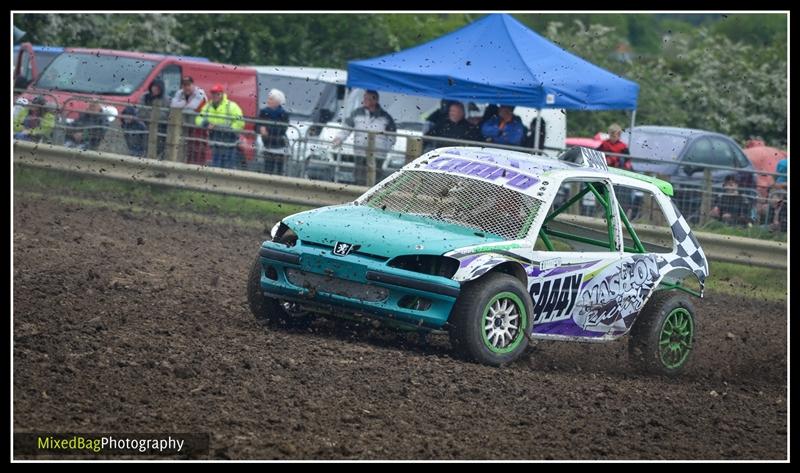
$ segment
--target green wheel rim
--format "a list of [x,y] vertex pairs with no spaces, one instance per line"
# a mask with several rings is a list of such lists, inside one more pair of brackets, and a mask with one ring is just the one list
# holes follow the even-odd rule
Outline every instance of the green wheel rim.
[[522,342],[527,325],[527,315],[524,303],[517,295],[511,292],[501,292],[492,298],[485,307],[481,321],[481,329],[482,339],[486,347],[494,353],[501,354],[512,352]]
[[693,335],[693,320],[689,311],[685,308],[679,307],[670,312],[664,321],[661,330],[659,340],[659,353],[662,364],[669,369],[673,369],[681,367],[686,361],[692,349]]

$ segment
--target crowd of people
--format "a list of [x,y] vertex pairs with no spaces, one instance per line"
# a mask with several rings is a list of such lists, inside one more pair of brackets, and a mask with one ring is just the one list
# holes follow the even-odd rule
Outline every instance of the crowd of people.
[[514,106],[508,105],[489,105],[482,115],[475,113],[480,111],[474,103],[469,103],[469,116],[466,108],[462,102],[449,100],[442,100],[441,107],[427,117],[428,128],[424,135],[428,138],[424,143],[424,150],[452,144],[435,138],[442,138],[492,143],[542,149],[546,138],[545,121],[541,119],[539,127],[539,140],[536,144],[535,135],[537,117],[533,119],[528,128],[524,125],[521,118],[514,114]]
[[[191,76],[181,78],[181,86],[172,97],[166,96],[163,80],[155,79],[141,99],[140,106],[160,108],[156,156],[163,160],[166,142],[167,118],[170,109],[180,109],[185,113],[186,161],[195,164],[207,164],[206,150],[210,148],[211,166],[226,168],[240,168],[244,159],[237,144],[245,123],[241,108],[229,98],[221,84],[213,85],[208,94],[201,88],[196,86]],[[425,150],[451,144],[435,140],[441,138],[531,147],[542,147],[546,136],[544,120],[537,127],[536,118],[526,127],[510,105],[488,105],[482,115],[473,102],[466,106],[460,101],[442,100],[440,108],[427,117],[424,145]],[[776,178],[765,201],[758,205],[750,195],[742,191],[743,185],[735,173],[725,177],[720,190],[714,193],[710,217],[730,225],[751,226],[759,220],[775,231],[787,231],[787,182],[788,158],[778,162],[775,172],[785,174]],[[116,118],[116,109],[93,99],[71,124],[65,138],[65,146],[96,150],[104,137],[110,122],[118,117],[129,155],[146,157],[151,116],[142,114],[138,106],[126,106]],[[394,135],[379,133],[398,131],[394,119],[380,104],[378,91],[369,90],[364,93],[361,106],[353,111],[344,123],[349,129],[342,129],[333,139],[332,144],[337,148],[354,132],[354,146],[363,150],[371,146],[377,153],[391,149],[395,140]],[[286,132],[290,116],[285,108],[286,95],[277,88],[268,92],[266,106],[258,112],[258,120],[270,122],[257,124],[255,128],[256,144],[263,162],[263,173],[283,174],[287,147]],[[14,137],[19,140],[40,141],[49,137],[56,122],[56,109],[42,97],[35,97],[29,105],[24,98],[16,102],[21,107],[14,117]],[[608,136],[596,149],[605,153],[608,166],[635,172],[627,144],[621,140],[622,128],[616,123],[608,128]],[[639,215],[643,193],[620,187],[616,197],[631,220]],[[356,157],[356,173],[366,173],[363,154]],[[374,133],[373,144],[369,142],[370,131]],[[534,136],[538,128],[538,141]]]

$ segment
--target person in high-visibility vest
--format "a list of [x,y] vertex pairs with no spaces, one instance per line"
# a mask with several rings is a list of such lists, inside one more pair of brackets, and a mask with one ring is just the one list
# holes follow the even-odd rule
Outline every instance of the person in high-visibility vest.
[[52,105],[48,104],[43,97],[39,96],[33,99],[32,104],[21,109],[14,119],[14,138],[27,141],[36,141],[49,140],[56,120]]
[[238,168],[239,164],[236,159],[238,155],[237,151],[238,131],[242,130],[245,124],[241,109],[236,103],[228,99],[221,84],[215,84],[210,91],[210,101],[206,103],[196,118],[196,124],[209,130],[209,142],[212,148],[212,166],[227,168]]

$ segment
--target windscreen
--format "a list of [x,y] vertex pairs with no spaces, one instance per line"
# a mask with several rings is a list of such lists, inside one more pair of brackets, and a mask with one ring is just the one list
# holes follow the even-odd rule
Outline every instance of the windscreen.
[[541,205],[542,201],[517,191],[477,179],[444,173],[410,170],[402,170],[396,178],[385,183],[365,200],[363,204],[379,209],[427,217],[444,222],[456,224],[502,237],[509,240],[523,238],[527,233]]
[[82,93],[116,95],[129,95],[138,89],[156,65],[155,61],[101,54],[73,53],[65,52],[54,59],[44,71],[34,86],[38,88]]

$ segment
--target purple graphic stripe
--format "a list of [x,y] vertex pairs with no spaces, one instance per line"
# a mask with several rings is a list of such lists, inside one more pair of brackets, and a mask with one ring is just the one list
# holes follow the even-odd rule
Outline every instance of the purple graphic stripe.
[[472,255],[474,256],[469,256],[464,258],[460,260],[460,263],[459,268],[462,268],[467,266],[473,261],[479,257],[481,255]]
[[534,327],[534,333],[543,334],[549,334],[567,336],[575,336],[593,338],[601,337],[606,334],[603,332],[595,332],[587,331],[578,326],[571,320],[566,320],[541,324]]

